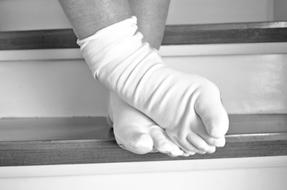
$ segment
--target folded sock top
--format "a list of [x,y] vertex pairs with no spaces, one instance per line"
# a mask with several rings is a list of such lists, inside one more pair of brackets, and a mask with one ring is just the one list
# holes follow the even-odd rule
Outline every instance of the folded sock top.
[[107,43],[125,36],[130,36],[134,35],[138,28],[137,25],[137,19],[134,15],[133,17],[126,19],[117,23],[115,23],[98,31],[94,34],[88,37],[81,40],[77,39],[77,44],[82,48],[80,49],[85,48],[85,46],[91,41],[96,41],[99,43]]
[[100,71],[107,63],[112,63],[115,59],[119,61],[124,59],[134,52],[138,49],[147,44],[142,42],[143,36],[140,32],[137,32],[138,29],[137,24],[137,18],[133,16],[120,22],[113,24],[107,27],[100,30],[94,34],[88,37],[81,40],[77,40],[77,42],[80,47],[82,54],[86,61],[95,78],[98,78],[97,75]]

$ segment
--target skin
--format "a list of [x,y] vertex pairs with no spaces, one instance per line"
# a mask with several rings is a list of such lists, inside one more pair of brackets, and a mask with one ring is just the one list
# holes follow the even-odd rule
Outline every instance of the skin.
[[148,42],[149,42],[150,46],[156,49],[159,49],[163,38],[165,27],[170,1],[171,0],[129,0],[132,13],[134,15],[138,18],[138,24],[139,30],[144,36],[144,40]]
[[81,39],[85,38],[93,34],[99,30],[106,27],[123,20],[131,17],[132,13],[129,4],[128,0],[59,0],[60,3],[64,11],[72,25],[75,33],[78,38]]

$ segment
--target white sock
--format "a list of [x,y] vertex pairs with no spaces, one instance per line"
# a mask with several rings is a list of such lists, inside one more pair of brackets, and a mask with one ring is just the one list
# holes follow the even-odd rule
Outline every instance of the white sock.
[[172,69],[163,64],[162,58],[159,56],[158,51],[150,47],[148,43],[142,42],[142,34],[137,31],[137,25],[136,18],[132,17],[103,29],[91,36],[82,40],[78,40],[82,54],[90,68],[94,76],[98,80],[132,106],[141,111],[151,118],[159,125],[166,130],[167,134],[182,148],[186,150],[192,150],[193,146],[209,152],[207,144],[202,138],[199,122],[203,122],[206,130],[209,135],[216,138],[223,138],[228,128],[228,118],[225,110],[221,103],[219,90],[215,85],[206,79],[195,75],[186,74]]
[[[119,98],[114,93],[110,93],[109,106],[109,115],[110,123],[113,127],[114,135],[117,142],[122,148],[137,154],[145,154],[151,152],[160,152],[174,157],[177,156],[189,156],[180,150],[179,147],[172,142],[170,140],[166,135],[163,129],[158,126],[149,118],[134,108],[130,106]],[[194,154],[194,152],[190,152],[190,154]]]

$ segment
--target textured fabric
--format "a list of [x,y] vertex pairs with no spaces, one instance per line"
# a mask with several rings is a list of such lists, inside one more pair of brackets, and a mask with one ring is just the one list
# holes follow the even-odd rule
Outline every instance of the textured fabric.
[[197,131],[196,124],[198,118],[197,114],[204,116],[204,108],[198,104],[202,96],[207,96],[202,104],[204,105],[206,101],[217,102],[212,100],[215,98],[219,100],[220,96],[217,87],[207,80],[199,76],[186,74],[172,69],[165,65],[158,53],[158,51],[150,47],[149,44],[142,41],[143,35],[137,31],[137,22],[135,16],[121,22],[114,24],[99,31],[93,35],[85,39],[78,41],[83,56],[94,76],[97,79],[109,89],[113,91],[129,104],[144,113],[165,129],[170,136],[185,136],[191,131]]

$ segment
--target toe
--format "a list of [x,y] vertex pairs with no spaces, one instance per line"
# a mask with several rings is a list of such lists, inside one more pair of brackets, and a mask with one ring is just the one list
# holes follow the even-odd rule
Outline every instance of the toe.
[[153,141],[150,135],[146,134],[137,134],[139,135],[134,135],[134,139],[131,142],[131,147],[133,147],[135,153],[136,152],[138,154],[145,154],[151,152],[153,149]]
[[218,138],[213,137],[209,135],[206,129],[199,116],[196,116],[195,120],[193,121],[192,126],[193,126],[192,131],[203,139],[208,144],[212,146],[221,147],[223,147],[225,144],[225,139],[224,137]]
[[138,111],[127,104],[115,95],[115,94],[111,93],[110,101],[109,116],[112,121],[114,130],[114,135],[118,144],[123,148],[134,153],[139,154],[145,154],[151,152],[153,149],[153,141],[151,137],[148,133],[150,127],[153,122],[147,117]]
[[197,133],[206,143],[212,146],[219,147],[224,147],[225,145],[225,139],[224,137],[220,138],[215,138],[210,136],[205,133]]
[[215,146],[212,146],[206,143],[206,141],[204,141],[201,137],[196,134],[191,132],[187,137],[187,141],[191,144],[197,149],[203,152],[210,153],[216,152],[215,151]]
[[214,146],[219,147],[224,147],[226,143],[226,141],[224,137],[222,138],[217,138],[213,140],[214,144]]
[[181,138],[177,137],[179,136],[169,135],[172,141],[173,142],[185,152],[184,156],[188,156],[192,155],[196,153],[201,154],[205,154],[206,152],[207,151],[201,150],[195,147],[192,143],[188,142],[187,138]]
[[[206,118],[203,122],[204,122],[207,129],[209,135],[215,138],[223,138],[227,132],[228,128],[229,122],[227,114],[222,111],[221,112],[222,114],[219,114],[211,116],[211,114],[210,113],[210,118]],[[220,113],[220,112],[219,110],[218,113]]]
[[227,113],[225,109],[222,104],[220,97],[220,93],[218,89],[215,85],[211,84],[210,84],[206,86],[208,87],[203,88],[201,93],[197,100],[196,99],[195,108],[197,114],[198,114],[206,128],[207,132],[208,132],[209,136],[217,138],[222,138],[227,132],[229,125],[229,121]]
[[220,138],[215,138],[203,133],[197,133],[208,145],[218,147],[224,147],[225,145],[225,139],[224,137]]
[[150,135],[138,133],[139,134],[134,133],[136,134],[132,134],[129,139],[121,140],[118,139],[120,138],[116,138],[118,144],[120,144],[122,148],[137,154],[145,154],[151,152],[153,149],[153,141]]
[[184,152],[175,144],[168,138],[163,129],[162,129],[158,126],[153,126],[153,127],[150,133],[153,139],[154,145],[155,150],[162,153],[167,154],[173,157],[179,156],[183,156],[184,154]]

